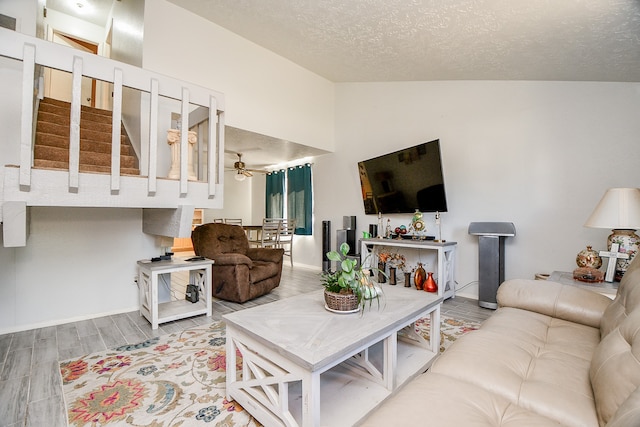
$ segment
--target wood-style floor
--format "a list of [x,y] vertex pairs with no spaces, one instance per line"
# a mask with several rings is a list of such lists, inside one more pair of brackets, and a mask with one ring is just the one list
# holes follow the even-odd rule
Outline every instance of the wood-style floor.
[[[122,345],[138,343],[152,337],[180,331],[198,325],[208,324],[213,320],[220,320],[223,314],[266,303],[311,291],[321,289],[318,271],[284,265],[281,285],[266,296],[241,304],[214,299],[212,318],[200,316],[162,324],[154,331],[149,322],[136,311],[10,334],[0,335],[0,427],[50,427],[67,426],[59,366],[60,361]],[[491,315],[492,310],[480,308],[475,300],[458,297],[444,301],[441,314],[461,319],[481,322]],[[184,281],[174,275],[172,287],[176,296],[184,296]]]

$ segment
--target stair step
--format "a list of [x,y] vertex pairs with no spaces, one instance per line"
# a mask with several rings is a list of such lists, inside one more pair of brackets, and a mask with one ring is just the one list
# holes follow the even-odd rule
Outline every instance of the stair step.
[[[62,148],[69,147],[69,129],[62,126],[54,126],[49,123],[42,123],[38,122],[36,126],[36,144],[40,143],[44,145],[51,145]],[[80,129],[80,137],[81,145],[83,140],[94,142],[97,144],[105,144],[109,145],[109,152],[111,149],[111,133],[94,132],[89,130]],[[125,135],[120,135],[120,149],[124,152],[126,147],[127,154],[133,154],[133,147],[129,144]],[[92,149],[89,145],[86,149]]]
[[[34,160],[34,167],[38,168],[45,169],[68,170],[69,167],[68,162],[57,161],[38,159]],[[79,167],[80,172],[93,172],[106,174],[110,174],[111,170],[110,166],[88,165],[84,164],[80,164]],[[127,168],[121,166],[120,171],[121,175],[132,175],[139,176],[140,174],[139,170],[135,168]]]
[[[59,112],[64,115],[70,115],[71,104],[68,102],[57,100],[50,98],[45,98],[40,101],[40,106],[47,111],[52,111]],[[81,113],[86,113],[91,115],[100,116],[97,120],[102,120],[105,116],[110,121],[112,114],[112,110],[106,110],[88,106],[81,105]]]
[[[80,125],[81,129],[87,129],[110,134],[112,133],[111,119],[110,115],[106,120],[101,120],[97,121],[92,117],[82,112],[80,120]],[[68,110],[66,114],[58,114],[58,113],[40,109],[38,112],[38,122],[54,123],[69,128],[70,124],[70,116]],[[121,125],[121,133],[124,133],[124,127]]]
[[[69,149],[69,135],[60,135],[38,131],[36,135],[35,145],[43,145]],[[94,138],[81,131],[80,146],[81,150],[93,151],[103,153],[111,153],[111,144],[110,140],[106,141]],[[122,137],[120,146],[121,154],[128,155],[136,155],[131,145],[126,143],[126,138]],[[41,126],[38,123],[38,128]]]
[[[68,162],[69,153],[67,149],[42,145],[36,145],[34,148],[34,158],[40,160],[46,159],[61,162]],[[102,166],[110,167],[111,161],[111,155],[106,153],[101,153],[80,151],[80,164]],[[132,168],[138,168],[138,163],[137,158],[133,156],[121,155],[121,167]]]

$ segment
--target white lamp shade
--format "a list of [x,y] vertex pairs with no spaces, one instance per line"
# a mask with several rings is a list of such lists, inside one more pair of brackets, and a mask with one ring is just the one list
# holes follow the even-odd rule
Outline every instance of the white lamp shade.
[[597,228],[620,229],[640,229],[640,188],[613,188],[608,189],[584,225],[587,227]]
[[246,178],[246,176],[239,171],[234,175],[235,180],[240,181],[244,181]]

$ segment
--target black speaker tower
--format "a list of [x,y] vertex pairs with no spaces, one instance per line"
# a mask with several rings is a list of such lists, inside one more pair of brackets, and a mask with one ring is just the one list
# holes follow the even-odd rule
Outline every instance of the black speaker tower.
[[328,272],[331,268],[331,263],[325,254],[331,250],[331,221],[324,220],[326,221],[322,221],[322,272]]

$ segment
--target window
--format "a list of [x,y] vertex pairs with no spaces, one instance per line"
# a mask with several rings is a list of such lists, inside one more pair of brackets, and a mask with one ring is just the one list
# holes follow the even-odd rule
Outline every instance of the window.
[[285,170],[281,170],[268,173],[266,177],[266,218],[282,218],[284,214],[284,200],[285,178]]
[[[302,166],[292,167],[286,170],[276,171],[268,174],[266,178],[266,217],[271,218],[284,218],[286,213],[286,218],[296,220],[296,229],[295,234],[300,235],[312,235],[312,214],[313,210],[312,201],[312,184],[311,165],[307,164]],[[284,197],[285,191],[287,196]]]

